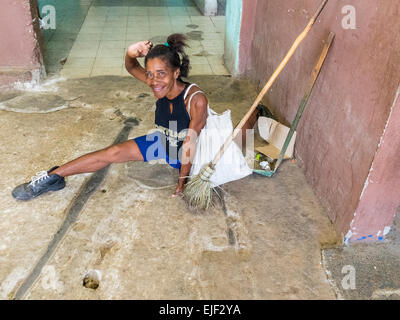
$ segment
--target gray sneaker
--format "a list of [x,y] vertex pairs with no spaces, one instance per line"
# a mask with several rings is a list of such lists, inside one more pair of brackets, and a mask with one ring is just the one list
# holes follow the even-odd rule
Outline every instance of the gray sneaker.
[[30,182],[22,184],[18,186],[12,191],[12,195],[15,199],[22,200],[29,200],[49,191],[55,191],[63,189],[66,185],[64,177],[60,176],[56,174],[47,174],[59,167],[54,167],[48,171],[43,171],[39,172],[32,178]]

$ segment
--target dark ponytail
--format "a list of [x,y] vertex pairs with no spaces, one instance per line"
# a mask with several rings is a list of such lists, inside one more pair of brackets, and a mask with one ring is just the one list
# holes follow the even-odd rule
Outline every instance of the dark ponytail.
[[187,44],[187,39],[185,35],[181,34],[171,34],[168,38],[166,43],[158,45],[152,48],[145,58],[145,66],[147,63],[148,59],[159,57],[169,64],[170,67],[174,69],[180,69],[180,77],[188,77],[190,66],[190,61],[188,55],[184,52],[184,48],[189,46]]

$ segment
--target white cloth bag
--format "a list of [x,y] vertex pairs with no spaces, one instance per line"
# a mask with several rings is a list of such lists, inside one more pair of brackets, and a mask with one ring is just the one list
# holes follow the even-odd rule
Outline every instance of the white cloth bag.
[[[208,118],[205,126],[201,131],[197,141],[196,153],[193,160],[190,175],[197,175],[203,167],[212,161],[228,137],[232,134],[233,128],[231,117],[231,110],[226,110],[223,114],[218,114],[208,106]],[[213,187],[232,181],[240,179],[252,174],[252,171],[247,164],[245,159],[241,151],[233,140],[216,165],[215,171],[210,180]]]

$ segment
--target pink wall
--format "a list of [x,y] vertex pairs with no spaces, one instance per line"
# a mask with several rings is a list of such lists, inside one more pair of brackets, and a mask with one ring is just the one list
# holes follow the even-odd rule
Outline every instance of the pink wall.
[[38,30],[38,21],[32,22],[32,16],[36,17],[35,5],[37,0],[9,0],[7,1],[2,1],[0,13],[0,39],[1,43],[0,52],[0,78],[7,79],[13,78],[13,75],[24,74],[30,71],[39,69],[42,61],[42,57],[39,42],[37,38]]
[[[357,28],[353,30],[342,29],[342,7],[349,4],[349,0],[339,0],[328,2],[318,21],[270,90],[266,101],[282,123],[292,123],[309,79],[310,73],[320,54],[323,44],[330,31],[335,32],[336,37],[297,130],[296,155],[298,162],[304,169],[305,174],[338,230],[344,236],[348,230],[359,203],[360,197],[384,129],[397,88],[400,71],[400,18],[400,4],[398,0],[355,0],[350,2],[356,9]],[[255,10],[255,16],[246,18],[254,21],[254,35],[251,43],[250,70],[244,74],[249,76],[263,86],[282,59],[296,38],[304,28],[320,3],[320,0],[284,0],[282,1],[258,1]]]
[[240,36],[239,57],[239,68],[238,73],[243,74],[247,72],[251,66],[251,55],[253,36],[254,38],[255,21],[254,17],[256,16],[257,0],[242,0],[242,16]]
[[[356,212],[354,219],[351,224],[351,231],[348,235],[349,241],[378,240],[383,240],[386,232],[389,231],[400,203],[400,103],[400,97],[396,94],[396,99],[393,105],[389,119],[383,136],[380,145],[376,154]],[[398,92],[400,94],[400,86]]]

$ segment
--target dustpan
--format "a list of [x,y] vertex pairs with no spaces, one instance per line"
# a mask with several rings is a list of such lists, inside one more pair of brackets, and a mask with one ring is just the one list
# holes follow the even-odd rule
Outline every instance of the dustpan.
[[[294,145],[296,137],[296,133],[295,131],[289,143],[285,145],[286,138],[287,140],[290,128],[269,117],[260,116],[258,120],[258,127],[260,136],[269,143],[262,146],[256,148],[256,151],[265,156],[266,156],[268,163],[274,168],[276,163],[279,158],[281,153],[283,154],[283,159],[289,159],[293,157],[294,149]],[[255,168],[255,172],[260,174],[270,176],[274,174],[274,170],[265,170],[263,167],[263,170]]]

